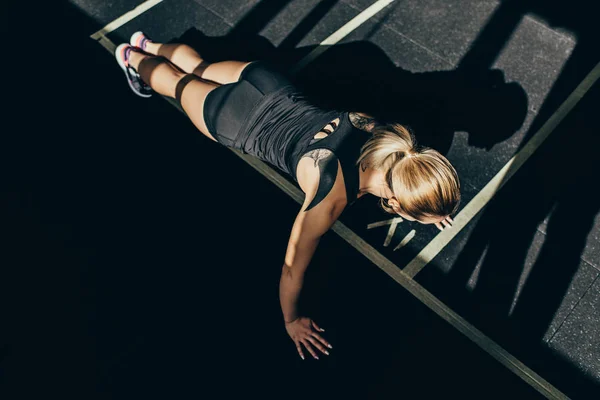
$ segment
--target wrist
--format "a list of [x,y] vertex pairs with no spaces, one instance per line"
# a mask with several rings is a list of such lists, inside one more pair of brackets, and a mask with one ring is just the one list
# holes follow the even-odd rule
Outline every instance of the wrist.
[[300,317],[296,317],[292,318],[284,318],[285,325],[290,324],[296,321]]

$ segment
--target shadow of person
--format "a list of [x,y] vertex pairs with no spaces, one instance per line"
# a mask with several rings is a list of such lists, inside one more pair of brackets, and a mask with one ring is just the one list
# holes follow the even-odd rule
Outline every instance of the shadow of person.
[[172,39],[169,43],[184,43],[196,49],[203,59],[208,62],[215,62],[227,60],[249,61],[261,59],[270,60],[275,57],[277,48],[266,38],[257,34],[232,34],[221,36],[208,36],[196,28],[192,27],[183,33],[180,37]]
[[[315,102],[324,107],[369,113],[382,122],[399,122],[411,127],[420,143],[434,148],[443,153],[449,150],[455,132],[469,132],[469,145],[487,149],[508,138],[522,126],[527,112],[527,95],[518,83],[505,81],[502,71],[496,70],[487,71],[476,76],[463,74],[460,70],[414,73],[395,66],[387,54],[373,43],[366,41],[357,41],[333,46],[296,74],[290,76],[291,80]],[[248,61],[259,59],[269,61],[285,71],[311,52],[316,46],[308,46],[296,49],[277,50],[267,39],[258,35],[228,35],[217,37],[206,36],[194,27],[172,42],[185,43],[195,48],[207,62],[212,62],[230,59]]]
[[357,41],[334,46],[300,72],[297,78],[298,83],[303,89],[328,106],[369,113],[382,122],[399,122],[411,128],[421,144],[432,147],[445,154],[451,146],[455,131],[469,132],[469,145],[487,149],[508,138],[522,126],[527,112],[527,95],[518,83],[505,81],[502,71],[496,70],[487,71],[474,77],[465,75],[460,70],[414,73],[395,66],[391,59],[377,46],[367,41]]

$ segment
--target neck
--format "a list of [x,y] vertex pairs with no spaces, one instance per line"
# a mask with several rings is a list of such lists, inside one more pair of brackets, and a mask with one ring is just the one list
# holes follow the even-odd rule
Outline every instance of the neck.
[[368,168],[363,171],[359,165],[359,187],[360,192],[359,197],[364,193],[368,193],[378,197],[387,198],[391,198],[391,192],[385,183],[384,174],[379,170]]

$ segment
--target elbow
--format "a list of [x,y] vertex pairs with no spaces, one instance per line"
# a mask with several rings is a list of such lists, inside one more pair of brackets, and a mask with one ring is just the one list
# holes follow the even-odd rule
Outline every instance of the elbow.
[[293,271],[290,265],[286,263],[285,262],[282,268],[282,277],[288,278],[289,279],[293,279]]
[[302,285],[303,280],[304,276],[304,271],[298,270],[297,268],[293,268],[287,264],[283,265],[282,270],[281,279],[286,281],[295,285]]

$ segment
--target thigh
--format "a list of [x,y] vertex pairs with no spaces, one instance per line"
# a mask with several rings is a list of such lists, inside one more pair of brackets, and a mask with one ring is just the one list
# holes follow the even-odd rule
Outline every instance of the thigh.
[[206,67],[200,76],[205,79],[222,84],[234,83],[240,80],[246,80],[259,90],[265,94],[276,90],[291,84],[290,80],[279,70],[267,62],[263,61],[242,62],[236,61],[224,61],[210,64]]
[[212,83],[202,81],[197,78],[189,81],[182,90],[180,96],[180,104],[187,115],[196,127],[206,136],[214,141],[217,141],[209,129],[206,122],[204,112],[204,108],[207,98],[211,92],[219,87],[219,85]]
[[236,82],[238,81],[243,71],[252,62],[230,61],[223,61],[205,65],[205,66],[200,65],[201,71],[195,71],[196,74],[202,78],[208,80],[221,84],[226,84]]

